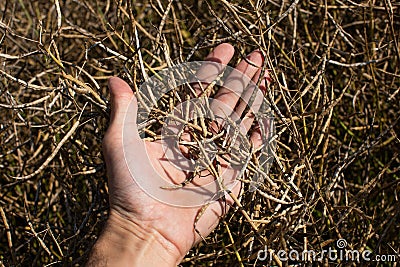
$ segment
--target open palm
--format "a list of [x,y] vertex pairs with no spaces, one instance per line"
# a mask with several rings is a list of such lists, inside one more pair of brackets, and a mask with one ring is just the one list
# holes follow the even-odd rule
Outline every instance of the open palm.
[[[142,166],[135,171],[145,181],[151,182],[157,175],[161,175],[166,180],[175,185],[187,179],[188,173],[176,168],[166,157],[162,141],[156,141],[152,142],[144,141],[139,137],[136,121],[137,113],[137,100],[129,86],[122,80],[118,78],[110,78],[109,87],[111,93],[112,107],[111,119],[109,128],[104,139],[104,152],[108,173],[111,213],[125,218],[141,226],[145,229],[154,229],[170,244],[175,248],[181,259],[192,246],[202,238],[195,230],[194,225],[196,221],[196,230],[203,236],[207,236],[216,226],[220,218],[226,211],[226,207],[231,201],[228,196],[224,201],[213,201],[205,210],[200,207],[181,207],[164,203],[152,197],[133,179],[129,166],[130,162],[126,160],[126,150],[133,151],[131,159],[137,166]],[[236,69],[257,82],[261,72],[259,67],[263,65],[263,58],[260,52],[255,51],[239,63]],[[215,48],[213,52],[205,60],[228,64],[234,53],[233,47],[227,44],[222,44]],[[237,96],[221,89],[214,98],[229,105],[238,112],[242,113],[244,109],[241,105]],[[206,169],[199,183],[215,178]],[[123,135],[127,128],[132,134],[129,144],[124,143]],[[250,138],[254,145],[260,140],[260,132],[255,132]],[[227,168],[224,175],[234,175],[235,170]],[[240,189],[240,183],[232,190],[234,194],[238,194]],[[252,120],[249,119],[247,131],[250,127]],[[265,78],[260,86],[265,86]],[[201,218],[198,213],[202,213]]]

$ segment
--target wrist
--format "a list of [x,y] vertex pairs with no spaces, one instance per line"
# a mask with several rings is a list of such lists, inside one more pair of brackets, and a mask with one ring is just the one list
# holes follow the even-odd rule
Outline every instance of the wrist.
[[176,247],[165,239],[160,233],[151,228],[146,228],[137,224],[131,220],[125,218],[116,212],[111,212],[104,229],[98,240],[94,246],[87,266],[176,266],[181,259]]

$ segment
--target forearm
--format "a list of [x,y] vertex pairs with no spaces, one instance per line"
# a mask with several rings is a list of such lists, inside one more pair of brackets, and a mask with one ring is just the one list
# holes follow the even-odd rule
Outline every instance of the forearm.
[[176,266],[179,262],[179,258],[175,252],[173,246],[163,241],[163,237],[157,233],[148,229],[144,229],[118,215],[111,215],[104,230],[93,248],[87,264],[88,267],[101,266]]

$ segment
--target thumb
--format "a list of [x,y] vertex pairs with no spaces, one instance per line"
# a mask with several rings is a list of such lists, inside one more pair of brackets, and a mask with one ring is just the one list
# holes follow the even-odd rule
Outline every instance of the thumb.
[[126,82],[121,79],[117,77],[111,77],[108,82],[108,86],[110,91],[111,99],[111,107],[110,126],[107,132],[111,132],[116,138],[115,134],[119,135],[119,137],[122,137],[122,132],[124,131],[124,127],[129,127],[129,129],[125,128],[127,130],[132,134],[138,137],[138,132],[136,123],[137,111],[137,100],[130,87]]

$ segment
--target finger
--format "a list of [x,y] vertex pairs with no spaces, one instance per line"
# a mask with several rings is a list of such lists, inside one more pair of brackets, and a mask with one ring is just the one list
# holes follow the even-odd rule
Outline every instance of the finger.
[[266,117],[259,120],[258,119],[258,124],[257,126],[252,132],[250,136],[250,140],[253,145],[253,147],[257,149],[259,148],[272,137],[273,133],[273,118]]
[[125,132],[133,133],[133,137],[139,138],[137,131],[136,121],[137,107],[136,99],[130,87],[122,79],[115,77],[109,79],[108,84],[111,97],[111,105],[110,124],[104,137],[103,142],[103,151],[106,162],[109,181],[110,191],[111,192],[117,189],[120,184],[130,184],[132,181],[130,177],[125,175],[118,175],[126,168],[125,161],[126,157],[123,151],[124,142],[123,137]]
[[257,84],[263,71],[260,69],[253,78],[252,81],[246,90],[243,96],[240,100],[239,103],[235,109],[235,111],[240,117],[245,112],[247,112],[242,121],[242,126],[243,124],[245,130],[244,134],[248,132],[255,118],[255,114],[259,111],[261,106],[264,101],[264,96],[266,92],[266,83],[269,82],[270,77],[269,76],[268,71],[265,71],[263,76],[258,87]]
[[119,78],[114,77],[109,79],[108,85],[109,87],[111,98],[111,107],[110,126],[107,132],[112,132],[120,137],[122,134],[124,127],[129,127],[129,132],[132,133],[132,137],[139,137],[136,123],[137,113],[137,100],[132,91],[130,87],[126,82]]
[[[230,61],[234,54],[234,47],[227,43],[223,43],[214,48],[212,52],[205,58],[204,62],[196,73],[197,80],[202,83],[193,84],[192,86],[195,91],[196,96],[203,95],[204,91],[210,83],[211,83],[224,71],[225,67]],[[182,141],[191,141],[190,136],[186,130],[181,136]],[[188,148],[182,145],[180,147],[181,152],[188,157]],[[210,95],[211,91],[209,91],[206,96]]]
[[243,92],[250,82],[253,77],[261,67],[263,64],[263,57],[260,51],[254,51],[246,57],[246,60],[242,60],[238,65],[234,71],[230,74],[224,83],[224,85],[217,93],[215,97],[216,101],[226,104],[221,107],[217,105],[212,107],[212,108],[216,115],[222,117],[229,116],[234,109]]
[[[204,63],[197,72],[196,76],[201,83],[192,85],[195,91],[197,97],[203,94],[203,90],[219,76],[223,71],[225,67],[224,66],[228,64],[232,58],[234,54],[234,49],[232,45],[225,43],[223,43],[214,48],[214,49],[205,59],[205,61],[210,63]],[[209,96],[211,92],[207,92],[206,95]]]

